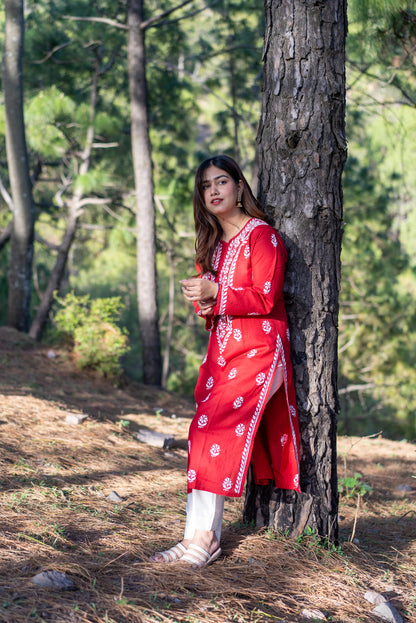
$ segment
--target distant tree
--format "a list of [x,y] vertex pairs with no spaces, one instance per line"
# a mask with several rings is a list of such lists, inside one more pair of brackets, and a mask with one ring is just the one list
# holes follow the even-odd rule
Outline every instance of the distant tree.
[[249,483],[245,508],[245,518],[298,536],[308,525],[320,535],[336,540],[338,531],[338,503],[336,461],[336,421],[339,410],[337,380],[338,296],[340,285],[340,260],[342,225],[342,198],[341,177],[346,155],[346,144],[344,136],[345,95],[344,51],[346,32],[346,1],[342,0],[309,3],[299,0],[289,3],[279,0],[265,0],[266,24],[264,48],[265,66],[263,108],[258,137],[260,157],[260,199],[284,238],[289,254],[285,291],[291,335],[292,352],[301,434],[301,493],[276,489],[273,485],[256,487]]
[[151,152],[149,133],[148,106],[144,32],[143,0],[129,0],[127,21],[128,25],[128,65],[131,114],[131,137],[136,196],[137,224],[137,284],[139,319],[142,345],[143,379],[146,384],[160,385],[162,378],[162,366],[158,317],[156,266],[155,218],[154,207],[154,195]]
[[11,246],[9,268],[8,325],[22,331],[29,329],[35,211],[32,196],[32,185],[30,180],[23,111],[23,94],[22,61],[24,34],[23,0],[5,0],[5,38],[2,63],[2,73],[5,110],[5,122],[7,157],[11,192],[9,204],[13,212],[13,217],[10,234]]

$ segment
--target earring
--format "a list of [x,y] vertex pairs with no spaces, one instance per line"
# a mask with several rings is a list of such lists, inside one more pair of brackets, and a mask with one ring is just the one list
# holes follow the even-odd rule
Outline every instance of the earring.
[[243,207],[241,200],[242,200],[242,190],[240,190],[238,191],[236,207],[241,208]]

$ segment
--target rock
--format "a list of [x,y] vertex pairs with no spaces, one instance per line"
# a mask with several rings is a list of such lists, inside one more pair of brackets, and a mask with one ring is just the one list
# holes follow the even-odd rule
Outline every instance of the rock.
[[375,615],[382,619],[391,623],[403,623],[403,619],[397,610],[388,602],[384,602],[376,606],[372,611]]
[[312,610],[304,609],[301,613],[303,617],[307,619],[322,620],[326,620],[326,618],[325,614],[318,610]]
[[116,491],[112,491],[108,496],[107,499],[112,502],[118,503],[123,501],[123,498],[119,496],[119,495]]
[[399,484],[396,488],[396,490],[403,492],[413,492],[414,490],[410,485],[404,484]]
[[169,449],[173,445],[175,438],[164,433],[160,433],[147,429],[141,429],[137,432],[136,436],[138,440],[149,445],[165,449]]
[[72,580],[66,576],[66,574],[61,572],[52,570],[53,571],[44,571],[39,573],[32,578],[31,577],[31,582],[35,584],[44,588],[55,590],[75,590],[75,586]]
[[367,591],[364,596],[364,600],[365,599],[370,603],[376,605],[383,603],[387,601],[385,597],[381,594],[375,591]]
[[89,416],[85,414],[81,414],[69,413],[66,415],[65,422],[68,424],[73,425],[77,425],[82,424],[85,419]]

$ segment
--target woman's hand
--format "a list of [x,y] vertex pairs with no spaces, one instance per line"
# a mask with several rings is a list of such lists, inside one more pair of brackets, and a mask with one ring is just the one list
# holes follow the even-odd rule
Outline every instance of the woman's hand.
[[[191,302],[198,302],[201,312],[207,309],[207,307],[212,308],[215,303],[219,288],[218,284],[207,279],[193,278],[181,280],[180,282],[185,299]],[[206,312],[202,314],[206,316]]]
[[208,300],[198,301],[198,304],[200,312],[202,316],[208,316],[213,314],[214,307],[216,302],[215,299],[210,299]]

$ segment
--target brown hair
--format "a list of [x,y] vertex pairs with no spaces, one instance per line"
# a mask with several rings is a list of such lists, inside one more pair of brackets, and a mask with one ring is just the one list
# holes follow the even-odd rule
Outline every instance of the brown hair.
[[195,242],[196,258],[196,263],[200,268],[202,274],[209,272],[215,273],[212,264],[212,260],[215,249],[223,234],[223,230],[216,216],[210,213],[206,208],[203,196],[203,174],[210,166],[214,166],[228,173],[237,184],[241,179],[243,185],[241,213],[266,221],[267,217],[261,208],[239,166],[231,157],[224,155],[217,155],[206,160],[201,163],[196,173],[193,200],[194,215],[196,238]]

